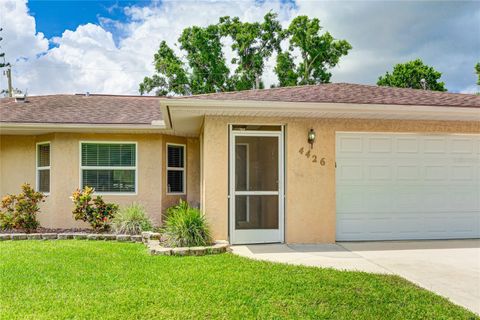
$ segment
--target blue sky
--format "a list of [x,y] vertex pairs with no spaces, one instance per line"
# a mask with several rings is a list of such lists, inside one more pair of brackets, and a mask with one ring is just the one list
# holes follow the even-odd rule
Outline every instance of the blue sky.
[[65,30],[75,30],[79,25],[83,25],[89,23],[99,23],[99,17],[104,17],[123,22],[127,22],[127,17],[124,13],[123,8],[131,6],[146,6],[150,5],[150,1],[94,1],[96,0],[82,1],[73,0],[65,1],[57,1],[34,0],[28,2],[28,6],[30,13],[36,20],[37,31],[44,33],[47,38],[60,37]]
[[[228,1],[224,0],[90,1],[0,0],[0,25],[4,30],[1,35],[5,40],[0,44],[8,59],[13,64],[14,86],[34,94],[89,92],[127,94],[138,94],[138,85],[144,77],[154,72],[152,57],[163,39],[182,56],[182,52],[174,45],[183,28],[193,25],[206,25],[217,22],[219,17],[225,15],[238,16],[245,21],[260,21],[265,13],[271,10],[278,13],[280,22],[286,27],[295,16],[306,15],[319,18],[322,26],[336,38],[349,40],[353,47],[348,56],[342,58],[338,66],[333,69],[332,82],[375,84],[379,76],[392,69],[395,64],[419,58],[443,73],[442,79],[451,92],[479,92],[473,67],[480,59],[480,1],[390,1],[250,0]],[[267,86],[278,82],[274,73],[275,56],[267,64],[263,79]],[[234,56],[228,46],[224,51],[228,61]],[[0,87],[5,87],[5,78],[0,76]]]

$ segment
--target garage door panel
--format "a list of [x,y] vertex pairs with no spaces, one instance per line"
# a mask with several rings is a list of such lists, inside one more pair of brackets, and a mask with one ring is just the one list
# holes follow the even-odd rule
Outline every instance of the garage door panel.
[[475,212],[468,212],[466,213],[459,213],[454,216],[456,217],[450,217],[450,221],[453,232],[459,235],[463,235],[463,234],[467,235],[477,233],[479,232],[480,224],[480,220],[478,216]]
[[345,155],[363,153],[363,142],[361,137],[347,136],[343,136],[345,137],[340,137],[338,141],[337,142],[337,150],[343,154]]
[[391,192],[387,189],[379,187],[364,189],[365,196],[364,211],[375,213],[376,212],[383,212],[387,211],[388,212],[392,210],[392,204],[393,198]]
[[418,154],[418,153],[420,149],[420,143],[418,139],[413,137],[396,137],[396,152],[403,155],[412,155]]
[[389,164],[385,163],[377,163],[375,164],[371,164],[367,166],[368,178],[370,181],[375,182],[390,182],[392,179],[392,168]]
[[422,199],[419,195],[423,188],[413,187],[407,187],[403,188],[397,188],[397,192],[392,202],[392,211],[399,212],[413,212],[417,211],[420,205],[421,205]]
[[472,190],[464,187],[453,187],[451,191],[448,194],[448,205],[447,210],[462,212],[467,211],[480,211],[480,201],[478,192],[476,190]]
[[449,168],[447,165],[437,164],[433,163],[435,164],[425,164],[424,169],[424,179],[427,181],[443,182],[447,182],[449,176],[448,174]]
[[421,167],[414,160],[406,161],[405,160],[398,163],[395,168],[396,168],[396,173],[395,177],[397,181],[397,183],[407,183],[412,181],[415,182],[419,180],[419,179],[423,179],[423,177],[421,173]]
[[372,153],[386,153],[388,154],[392,152],[392,141],[391,137],[379,136],[381,137],[372,138],[368,139],[368,148],[367,152]]
[[480,158],[478,153],[480,149],[480,136],[470,135],[437,135],[366,133],[338,133],[337,141],[337,240],[380,240],[476,238],[480,237]]
[[342,165],[338,167],[337,174],[337,178],[341,181],[343,181],[353,183],[356,181],[360,182],[363,181],[364,175],[364,167],[362,163],[358,161],[353,161],[345,160],[345,161]]
[[419,208],[416,210],[420,210],[420,212],[431,213],[441,212],[447,210],[448,202],[448,192],[438,187],[434,188],[430,188],[417,196],[421,199]]
[[447,142],[445,137],[423,137],[423,153],[428,154],[445,154],[447,151]]
[[475,166],[466,164],[464,165],[453,165],[451,168],[451,180],[456,181],[469,181],[473,182],[476,178]]
[[337,196],[338,201],[337,206],[337,210],[341,212],[353,212],[364,211],[364,199],[365,197],[363,191],[359,185],[359,187],[353,186],[343,188]]
[[[479,230],[478,223],[478,213],[474,213],[464,214],[457,218],[452,218],[448,213],[436,215],[418,212],[407,214],[399,214],[395,217],[387,213],[372,216],[371,214],[340,214],[337,230],[342,236],[340,240],[344,241],[369,240],[391,240],[414,239],[444,239],[471,238],[478,234]],[[395,230],[391,228],[392,224],[396,226]],[[472,224],[472,220],[477,222]],[[448,220],[448,224],[444,223]]]
[[464,137],[466,138],[455,137],[457,138],[452,138],[450,141],[450,150],[452,154],[470,154],[474,153],[475,148],[475,144],[476,142],[474,138]]

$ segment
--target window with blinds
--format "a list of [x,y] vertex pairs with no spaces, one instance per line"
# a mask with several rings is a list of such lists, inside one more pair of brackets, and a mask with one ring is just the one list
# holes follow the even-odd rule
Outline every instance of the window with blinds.
[[167,194],[185,194],[185,183],[186,179],[185,174],[185,145],[167,144]]
[[82,188],[86,186],[93,187],[97,193],[136,193],[136,143],[88,143],[81,143],[81,184]]
[[37,191],[45,193],[50,193],[50,145],[49,141],[44,143],[38,143],[36,153],[36,187]]

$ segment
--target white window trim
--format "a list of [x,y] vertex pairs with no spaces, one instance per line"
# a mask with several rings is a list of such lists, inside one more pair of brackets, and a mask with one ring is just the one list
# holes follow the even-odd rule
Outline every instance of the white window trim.
[[[49,141],[44,141],[36,143],[35,154],[36,179],[35,182],[35,191],[40,192],[41,192],[46,195],[49,195],[51,191],[51,171],[52,153],[52,149],[51,142]],[[39,154],[39,146],[43,145],[47,145],[48,144],[49,146],[49,166],[41,166],[43,167],[38,166]],[[43,170],[49,170],[49,192],[45,192],[39,191],[39,172]]]
[[[83,176],[82,172],[87,169],[98,170],[135,170],[135,181],[134,192],[99,192],[95,191],[95,194],[100,195],[126,196],[137,195],[138,193],[138,145],[137,141],[88,141],[79,141],[79,189],[82,189],[83,185]],[[82,166],[82,144],[89,144],[87,143],[94,144],[135,144],[135,166],[128,166],[130,167],[122,166]]]
[[[166,173],[165,177],[166,189],[166,194],[169,195],[186,195],[186,169],[187,165],[186,160],[186,144],[168,143],[166,143],[166,154],[165,159],[166,163]],[[183,164],[184,164],[183,168],[173,167],[168,167],[168,147],[170,146],[182,146],[184,150],[183,155]],[[183,171],[183,191],[181,192],[168,192],[168,171]]]

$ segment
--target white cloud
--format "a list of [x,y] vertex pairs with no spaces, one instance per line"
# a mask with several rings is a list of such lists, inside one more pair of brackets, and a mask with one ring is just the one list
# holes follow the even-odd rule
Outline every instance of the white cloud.
[[[237,15],[247,21],[260,20],[267,11],[285,12],[279,2],[257,4],[252,0],[235,3],[225,2],[164,2],[160,5],[154,5],[147,7],[128,7],[124,9],[128,19],[127,24],[102,18],[99,25],[92,24],[80,25],[75,31],[67,30],[60,36],[50,40],[55,46],[49,49],[47,40],[40,33],[36,36],[44,41],[43,46],[32,47],[28,42],[14,45],[31,54],[26,60],[16,61],[14,65],[14,86],[34,94],[85,92],[129,94],[138,94],[138,85],[144,77],[153,73],[153,55],[158,48],[160,41],[164,40],[172,46],[184,28],[193,25],[206,25],[217,22],[219,17],[225,15]],[[29,35],[36,35],[34,19],[29,14],[25,2],[21,1],[16,3],[0,3],[2,16],[10,16],[14,9],[16,16],[34,23],[28,31]],[[125,36],[115,45],[112,34],[105,29],[101,24],[120,29]],[[5,50],[8,56],[19,56],[18,52],[8,47]],[[9,35],[5,33],[6,42],[10,41]],[[22,29],[19,25],[15,29]]]
[[[144,77],[153,73],[153,55],[162,39],[173,46],[184,27],[195,25],[206,25],[217,22],[219,17],[225,15],[238,16],[245,21],[260,21],[266,12],[272,10],[279,13],[279,19],[285,27],[295,15],[302,14],[320,18],[321,24],[337,38],[346,39],[352,43],[353,49],[333,71],[333,81],[341,82],[374,83],[377,78],[396,63],[418,57],[442,71],[448,88],[459,91],[474,84],[473,66],[480,50],[479,27],[475,23],[480,16],[480,9],[472,3],[392,2],[342,2],[297,0],[296,6],[280,0],[263,2],[254,0],[230,1],[170,1],[154,2],[149,6],[143,7],[131,6],[123,9],[128,22],[120,22],[103,17],[99,18],[98,24],[91,23],[79,26],[74,30],[65,30],[61,36],[49,40],[55,45],[49,49],[48,42],[44,35],[36,30],[34,17],[29,14],[25,0],[0,0],[0,24],[5,29],[2,36],[5,40],[0,43],[14,67],[14,86],[34,94],[85,92],[131,94],[138,94],[138,85]],[[263,77],[267,85],[277,82],[273,71],[274,57],[267,62],[267,69]],[[228,59],[232,58],[232,52],[228,48],[225,52]],[[0,85],[4,87],[5,80],[3,76]]]
[[460,90],[460,93],[471,94],[475,94],[480,93],[480,87],[476,85],[472,85]]

